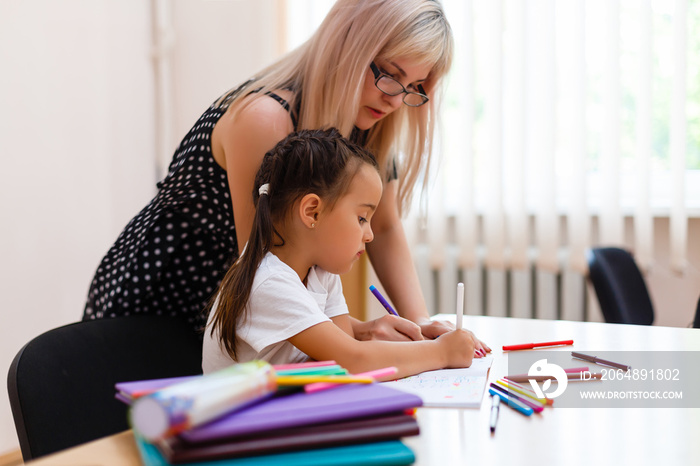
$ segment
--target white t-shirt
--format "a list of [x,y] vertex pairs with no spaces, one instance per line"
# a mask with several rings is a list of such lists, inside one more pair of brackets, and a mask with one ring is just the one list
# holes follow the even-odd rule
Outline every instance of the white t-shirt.
[[212,308],[204,337],[202,369],[205,374],[224,368],[236,362],[247,362],[255,359],[269,361],[272,365],[306,361],[309,357],[285,340],[317,324],[328,321],[332,317],[349,313],[343,294],[340,277],[317,267],[310,269],[305,287],[296,272],[272,253],[268,253],[261,262],[254,280],[246,313],[237,322],[237,349],[238,361],[233,360],[220,342],[218,331],[211,335],[211,321],[218,303],[217,301]]

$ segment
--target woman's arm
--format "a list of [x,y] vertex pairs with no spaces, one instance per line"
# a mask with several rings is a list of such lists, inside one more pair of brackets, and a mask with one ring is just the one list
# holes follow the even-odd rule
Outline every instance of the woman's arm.
[[354,337],[359,340],[369,340],[374,339],[392,341],[405,341],[422,340],[423,338],[420,326],[409,320],[388,314],[384,316],[374,320],[364,322],[354,318],[350,317]]
[[212,137],[212,145],[215,159],[227,172],[237,238],[240,253],[249,238],[254,215],[254,210],[252,192],[256,175],[265,154],[294,129],[288,112],[275,99],[253,95],[241,100],[237,105],[243,104],[249,99],[256,99],[233,119],[230,111],[223,115],[214,129]]
[[[420,326],[422,333],[426,338],[436,338],[454,329],[454,325],[450,322],[438,321],[431,321],[422,293],[398,211],[397,202],[397,181],[393,180],[386,185],[379,205],[372,219],[372,227],[374,234],[374,240],[366,246],[370,260],[379,279],[400,315],[414,322]],[[492,350],[484,343],[472,335],[475,341],[476,348],[488,352]]]
[[366,246],[371,263],[389,297],[394,304],[399,314],[421,326],[423,335],[429,338],[434,338],[452,329],[449,325],[443,322],[431,322],[420,286],[398,211],[397,202],[397,195],[398,183],[395,179],[386,184],[380,203],[372,219],[372,227],[374,234],[374,240]]

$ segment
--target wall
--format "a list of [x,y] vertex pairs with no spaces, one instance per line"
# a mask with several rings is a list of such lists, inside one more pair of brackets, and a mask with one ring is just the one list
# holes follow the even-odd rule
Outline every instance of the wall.
[[[0,172],[0,217],[2,221],[0,248],[0,373],[6,374],[12,358],[27,341],[46,330],[80,319],[89,283],[99,260],[130,216],[152,196],[155,167],[152,159],[153,143],[152,78],[149,59],[150,27],[147,2],[136,0],[113,2],[87,0],[63,2],[33,0],[0,2],[0,148],[3,163]],[[18,445],[4,383],[0,392],[0,453]]]
[[[155,93],[152,47],[153,39],[152,3],[142,0],[74,0],[57,2],[50,0],[4,0],[0,2],[0,219],[0,374],[5,375],[14,356],[25,343],[42,332],[80,319],[88,287],[96,266],[123,227],[153,196],[157,179]],[[168,2],[176,35],[172,50],[172,139],[172,149],[200,114],[219,94],[272,60],[276,51],[274,2],[177,0]],[[19,447],[4,382],[0,389],[0,453]],[[258,36],[271,39],[256,42]]]

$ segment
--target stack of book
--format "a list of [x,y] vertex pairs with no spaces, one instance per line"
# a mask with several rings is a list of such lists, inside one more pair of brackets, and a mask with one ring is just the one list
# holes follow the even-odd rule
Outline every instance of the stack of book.
[[[277,370],[259,361],[238,365],[211,375],[117,383],[117,398],[131,405],[130,418],[139,451],[146,466],[177,464],[205,464],[209,466],[276,465],[403,465],[415,462],[414,453],[399,440],[403,437],[417,435],[420,431],[412,411],[423,404],[420,397],[351,375],[331,362],[314,363],[315,370],[304,365],[276,366]],[[337,381],[331,388],[320,390],[304,390],[305,383]],[[353,377],[363,382],[352,383]]]

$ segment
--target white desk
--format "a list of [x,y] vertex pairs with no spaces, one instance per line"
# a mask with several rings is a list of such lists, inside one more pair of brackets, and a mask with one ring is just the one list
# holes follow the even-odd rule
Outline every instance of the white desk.
[[[688,409],[621,408],[611,409],[555,408],[547,408],[542,414],[525,417],[502,404],[495,436],[489,432],[490,399],[486,394],[481,409],[420,408],[417,414],[422,434],[404,440],[417,454],[417,466],[446,466],[469,464],[484,466],[501,465],[547,465],[556,464],[577,465],[658,465],[668,466],[700,464],[700,408]],[[576,350],[615,351],[700,351],[700,330],[677,328],[465,316],[463,325],[492,347],[495,358],[488,380],[493,382],[508,372],[501,348],[505,344],[574,339]],[[130,432],[125,432],[40,459],[35,465],[70,464],[76,466],[92,464],[113,465],[139,465],[138,455]],[[454,314],[437,317],[454,321]],[[560,351],[571,351],[572,347],[562,347]]]
[[[679,465],[700,464],[700,408],[689,409],[619,408],[612,409],[556,408],[556,402],[540,414],[527,417],[502,404],[495,435],[491,436],[489,428],[490,398],[487,394],[480,409],[418,409],[421,436],[405,439],[405,443],[413,448],[418,458],[416,465],[426,466],[471,463],[481,465],[603,464],[618,465]],[[576,351],[692,351],[700,350],[700,330],[630,325],[464,316],[464,325],[492,348],[495,359],[489,374],[489,383],[507,374],[507,364],[500,348],[505,344],[574,339]],[[454,315],[436,316],[454,322]],[[572,347],[560,347],[559,351],[572,351]]]

